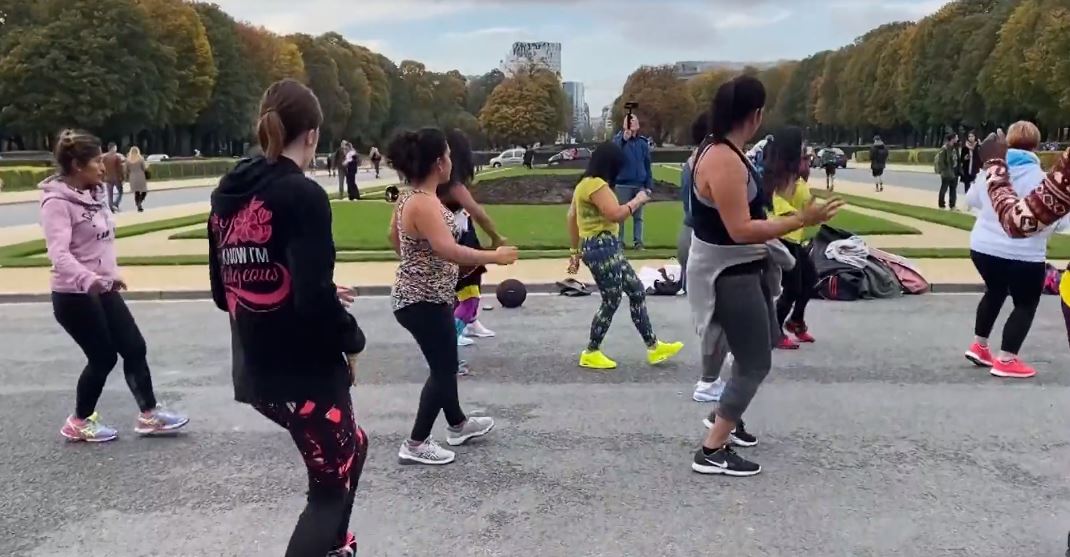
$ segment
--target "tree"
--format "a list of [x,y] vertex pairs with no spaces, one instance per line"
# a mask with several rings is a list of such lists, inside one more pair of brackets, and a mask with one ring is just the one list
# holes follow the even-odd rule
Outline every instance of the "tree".
[[637,102],[639,105],[636,111],[645,134],[652,138],[654,142],[660,146],[680,128],[690,123],[696,111],[696,104],[685,83],[680,80],[674,68],[667,66],[641,67],[630,75],[624,86],[623,97],[628,102]]
[[338,71],[339,84],[350,106],[349,116],[343,128],[342,135],[354,141],[359,141],[363,134],[368,132],[371,91],[369,81],[364,71],[357,53],[351,44],[340,35],[336,33],[328,33],[317,39],[334,61]]
[[708,111],[716,92],[722,85],[736,76],[735,72],[725,69],[715,69],[703,73],[699,75],[687,82],[688,90],[694,101],[698,112]]
[[341,140],[351,114],[351,107],[348,96],[341,85],[337,65],[330,53],[324,46],[308,35],[298,34],[290,38],[300,48],[308,79],[308,84],[319,99],[324,117],[322,138],[327,145],[333,145],[336,140]]
[[218,76],[208,105],[198,119],[197,128],[201,136],[201,145],[207,152],[216,153],[221,151],[234,152],[241,150],[235,145],[225,149],[223,144],[226,139],[244,139],[250,136],[259,98],[261,93],[253,66],[244,60],[242,47],[236,32],[236,22],[216,5],[197,3],[195,7],[205,27],[218,70]]
[[161,107],[161,113],[155,123],[159,126],[188,126],[195,123],[199,114],[208,106],[217,75],[217,69],[205,27],[199,15],[192,5],[171,0],[138,0],[139,7],[144,10],[149,21],[166,22],[166,25],[153,25],[151,29],[155,39],[173,57],[174,63],[161,69],[165,71],[162,92],[166,101]]
[[383,128],[389,119],[391,108],[391,94],[389,78],[383,68],[377,61],[374,54],[364,47],[355,44],[353,48],[362,69],[368,80],[369,94],[368,139],[373,142],[383,142],[387,131]]
[[785,84],[776,104],[773,109],[777,114],[780,121],[787,125],[794,125],[804,127],[808,127],[814,123],[811,99],[812,84],[817,80],[823,71],[827,52],[823,52],[809,57],[799,62]]
[[565,127],[565,96],[557,76],[545,71],[521,71],[505,80],[494,89],[480,114],[479,121],[491,140],[500,145],[529,145],[539,142],[552,142]]
[[486,103],[488,98],[495,88],[505,80],[505,74],[496,68],[478,78],[472,80],[468,83],[467,102],[466,110],[473,115],[478,115]]

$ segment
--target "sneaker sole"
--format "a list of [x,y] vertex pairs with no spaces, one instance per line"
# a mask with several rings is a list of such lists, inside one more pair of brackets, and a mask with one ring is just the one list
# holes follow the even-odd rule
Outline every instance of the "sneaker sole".
[[483,339],[488,338],[495,338],[497,333],[473,333],[465,332],[464,335],[465,336],[473,338],[479,338]]
[[150,428],[148,429],[136,426],[133,431],[137,434],[143,436],[149,436],[170,433],[174,432],[188,425],[190,420],[188,418],[183,421],[175,425],[159,428]]
[[62,431],[61,430],[61,435],[66,441],[76,443],[76,442],[99,443],[109,442],[118,439],[118,434],[110,437],[92,438],[87,438],[79,436],[70,436]]
[[[758,441],[750,442],[745,441],[737,437],[734,433],[730,433],[729,437],[729,441],[732,445],[743,448],[749,448],[757,446],[759,443]],[[713,423],[708,418],[704,418],[703,421],[704,426],[708,429],[712,429]]]
[[993,366],[993,362],[985,360],[975,353],[971,351],[968,351],[964,354],[966,359],[978,367],[987,367],[991,368]]
[[446,441],[449,446],[460,446],[473,439],[487,435],[493,430],[496,424],[492,422],[490,426],[484,430],[472,433],[462,437],[455,438],[447,437]]
[[719,396],[710,395],[694,392],[692,397],[693,401],[701,403],[718,402],[721,397]]
[[760,467],[754,471],[737,471],[715,466],[705,466],[692,461],[691,469],[695,472],[706,475],[723,475],[733,477],[749,477],[757,475],[762,471]]
[[445,460],[434,461],[417,457],[403,455],[399,452],[398,461],[400,465],[427,465],[431,466],[446,465],[455,461],[456,456],[454,455]]
[[1035,377],[1036,373],[1035,371],[1029,374],[1025,374],[1011,373],[1000,371],[994,368],[989,370],[990,374],[994,376],[1003,378],[1022,379],[1026,379],[1030,378]]
[[657,358],[648,358],[648,363],[654,366],[662,364],[670,360],[677,355],[682,351],[682,346],[681,349],[674,352],[670,354],[660,356]]
[[596,366],[588,364],[585,364],[581,362],[578,366],[582,368],[599,371],[608,371],[616,369],[617,367],[616,365],[610,366]]

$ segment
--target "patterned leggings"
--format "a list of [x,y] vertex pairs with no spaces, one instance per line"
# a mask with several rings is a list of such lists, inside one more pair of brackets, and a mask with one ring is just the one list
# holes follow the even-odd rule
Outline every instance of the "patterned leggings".
[[599,349],[606,335],[621,301],[623,295],[627,295],[630,303],[630,311],[632,320],[647,346],[652,347],[656,345],[657,339],[653,332],[645,304],[645,289],[631,266],[624,256],[620,241],[614,236],[607,233],[603,233],[585,240],[582,247],[582,259],[591,272],[599,289],[602,299],[600,308],[593,319],[588,350],[594,351]]
[[306,465],[309,481],[307,504],[299,519],[288,544],[285,557],[320,557],[344,546],[351,540],[348,529],[357,487],[367,456],[368,439],[363,429],[356,424],[351,399],[347,391],[339,394],[333,401],[275,402],[263,402],[252,405],[256,410],[289,431]]

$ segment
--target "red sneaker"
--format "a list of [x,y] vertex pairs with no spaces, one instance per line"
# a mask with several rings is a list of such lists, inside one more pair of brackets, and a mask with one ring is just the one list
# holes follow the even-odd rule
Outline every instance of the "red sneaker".
[[782,350],[796,350],[800,348],[800,345],[787,336],[785,334],[777,343],[776,348]]
[[990,372],[993,376],[1008,378],[1030,378],[1036,376],[1036,370],[1018,358],[1013,359],[1005,362],[997,359],[994,363]]
[[794,335],[799,343],[813,343],[817,340],[808,332],[808,328],[805,323],[800,321],[798,322],[788,321],[785,325],[786,330]]
[[993,359],[989,347],[978,343],[975,341],[965,353],[965,358],[978,367],[993,367]]

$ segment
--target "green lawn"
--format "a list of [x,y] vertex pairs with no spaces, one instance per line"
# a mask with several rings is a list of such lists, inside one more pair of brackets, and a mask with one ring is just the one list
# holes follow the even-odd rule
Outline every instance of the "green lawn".
[[[525,250],[567,249],[569,241],[566,223],[566,206],[501,205],[485,207],[509,242]],[[387,235],[392,205],[379,202],[335,203],[333,220],[336,248],[340,251],[390,250]],[[651,249],[675,249],[682,216],[682,206],[674,201],[649,204],[644,210],[644,232],[647,247]],[[863,235],[900,234],[918,234],[919,230],[887,220],[843,210],[833,221],[833,225]],[[206,230],[192,230],[172,235],[171,239],[205,239]]]
[[[863,196],[837,193],[836,194],[850,205],[913,218],[966,231],[971,231],[976,218],[970,214],[875,199]],[[969,249],[957,249],[911,248],[910,251],[919,253],[910,257],[961,258],[969,258]],[[1057,234],[1050,239],[1048,245],[1048,256],[1054,259],[1070,259],[1070,237]],[[828,192],[814,189],[815,196],[828,197]]]

